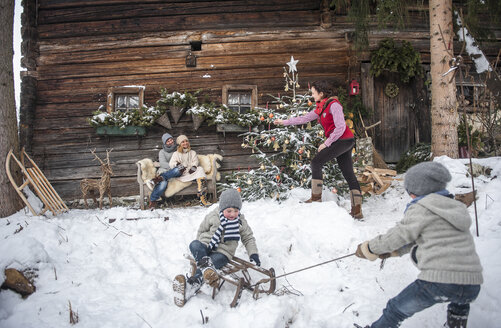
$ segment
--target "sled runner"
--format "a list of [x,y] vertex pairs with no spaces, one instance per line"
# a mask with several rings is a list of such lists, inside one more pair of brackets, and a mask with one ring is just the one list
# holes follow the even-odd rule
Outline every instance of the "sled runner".
[[[21,161],[18,160],[13,153],[12,148],[9,152],[6,159],[6,172],[12,185],[18,194],[35,217],[36,216],[43,215],[48,209],[55,215],[68,211],[68,208],[40,169],[32,159],[28,155],[23,148],[21,152]],[[44,207],[40,213],[36,212],[29,203],[22,191],[28,185],[32,186],[37,195],[43,203]],[[24,182],[22,185],[18,186],[11,173],[10,161],[13,159],[23,173]],[[25,165],[25,158],[29,161]]]
[[[230,307],[236,307],[240,299],[243,290],[246,289],[253,293],[253,298],[257,299],[260,293],[271,294],[275,291],[276,287],[275,272],[273,268],[267,270],[257,266],[252,263],[234,256],[223,268],[216,270],[220,281],[217,287],[213,287],[212,298],[214,299],[217,293],[226,281],[237,288]],[[249,270],[253,270],[266,277],[265,279],[261,279],[258,283],[252,284]],[[196,261],[190,256],[188,256],[191,266],[191,275],[194,276],[197,269]],[[262,286],[267,283],[267,288]]]

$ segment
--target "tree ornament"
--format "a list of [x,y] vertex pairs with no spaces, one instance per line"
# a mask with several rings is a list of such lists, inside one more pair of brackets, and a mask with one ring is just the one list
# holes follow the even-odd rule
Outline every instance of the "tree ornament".
[[289,142],[289,139],[285,139],[284,143],[287,144],[289,144],[290,140]]
[[310,108],[313,104],[311,100],[308,100],[308,103],[307,103]]
[[307,158],[310,158],[310,150],[307,150],[306,152]]
[[260,169],[264,171],[265,169],[265,165],[263,164],[261,164]]
[[278,150],[279,146],[278,140],[277,142],[276,140],[273,146],[273,148],[276,152]]
[[276,175],[276,180],[279,181],[280,181],[280,175]]
[[252,180],[249,178],[247,181],[248,186],[249,185],[252,185]]
[[240,193],[241,193],[241,188],[239,187],[238,186],[236,190]]
[[289,67],[289,73],[296,72],[297,72],[297,70],[296,66],[299,60],[294,60],[294,58],[295,57],[291,56],[291,60],[287,64]]
[[324,135],[324,131],[322,130],[321,130],[318,132],[318,136],[321,137],[325,136]]
[[285,105],[281,104],[280,103],[279,108],[283,109],[285,107],[283,106]]
[[266,143],[269,145],[272,143],[271,139],[267,139]]
[[307,125],[308,126],[305,128],[310,129],[312,128],[311,122],[308,122]]
[[282,152],[286,153],[287,151],[287,147],[285,143],[282,147]]

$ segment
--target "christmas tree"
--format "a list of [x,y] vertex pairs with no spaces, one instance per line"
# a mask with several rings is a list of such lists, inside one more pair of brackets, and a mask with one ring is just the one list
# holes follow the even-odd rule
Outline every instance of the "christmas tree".
[[[260,162],[260,167],[256,169],[242,170],[235,171],[226,176],[226,182],[221,185],[223,189],[228,188],[236,188],[240,192],[243,199],[252,200],[270,197],[278,200],[282,200],[287,198],[291,189],[299,187],[310,188],[311,174],[310,164],[312,157],[316,154],[318,147],[324,140],[324,132],[321,125],[311,122],[302,126],[273,126],[273,121],[278,118],[283,119],[302,115],[313,109],[315,105],[310,100],[309,90],[304,94],[300,94],[299,75],[296,68],[297,61],[291,56],[291,61],[287,63],[289,69],[284,68],[285,92],[292,92],[292,96],[284,95],[272,96],[274,100],[271,105],[267,104],[265,108],[258,108],[261,126],[265,128],[258,132],[249,132],[242,134],[243,138],[242,148],[252,148],[253,156]],[[343,194],[348,191],[348,187],[335,161],[331,161],[324,166],[323,171],[324,187],[336,193]],[[347,126],[352,128],[354,123]]]

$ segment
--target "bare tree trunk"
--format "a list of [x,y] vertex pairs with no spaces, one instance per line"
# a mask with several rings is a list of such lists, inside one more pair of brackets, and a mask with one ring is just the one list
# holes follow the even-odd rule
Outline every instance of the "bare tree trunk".
[[[16,212],[23,207],[21,200],[12,186],[6,173],[5,166],[6,157],[10,149],[13,149],[17,155],[19,151],[18,130],[15,103],[13,73],[13,32],[14,0],[0,0],[0,205],[0,218],[8,216]],[[14,174],[17,181],[21,181],[19,172],[15,172]]]
[[431,90],[432,96],[431,114],[432,128],[432,138],[431,149],[433,157],[437,156],[446,155],[452,158],[458,158],[457,116],[456,85],[452,72],[445,76],[441,75],[449,70],[449,62],[453,54],[453,45],[452,0],[430,0],[429,4],[430,22],[430,36],[431,70],[432,86]]

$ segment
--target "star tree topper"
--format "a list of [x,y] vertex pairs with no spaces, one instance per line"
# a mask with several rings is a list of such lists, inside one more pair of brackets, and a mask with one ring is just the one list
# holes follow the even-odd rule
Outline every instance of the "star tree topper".
[[294,58],[295,57],[291,56],[291,60],[287,64],[289,67],[289,73],[296,72],[297,72],[296,65],[297,64],[299,60],[294,60]]

